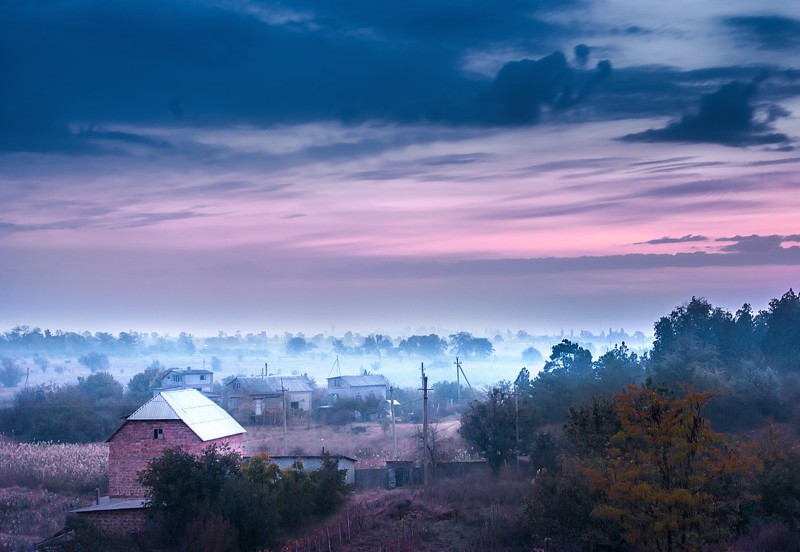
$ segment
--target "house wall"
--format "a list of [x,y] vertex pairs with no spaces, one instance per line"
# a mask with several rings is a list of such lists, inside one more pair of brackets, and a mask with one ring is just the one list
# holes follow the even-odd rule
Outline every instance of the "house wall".
[[134,532],[140,532],[144,530],[148,519],[148,510],[144,508],[140,509],[97,511],[73,514],[82,521],[87,521],[95,525],[101,532],[117,534],[126,534]]
[[311,406],[312,392],[304,391],[302,392],[288,392],[287,403],[289,404],[286,406],[290,406],[292,402],[298,402],[298,409],[305,412],[309,412],[311,410]]
[[[167,389],[196,389],[204,393],[212,393],[213,389],[213,374],[188,374],[177,371],[168,374],[162,378],[161,383],[162,388]],[[201,379],[202,375],[206,379]],[[176,375],[178,379],[175,379]]]
[[[132,420],[125,423],[109,442],[109,496],[113,498],[145,498],[145,490],[136,480],[138,473],[146,468],[149,461],[162,455],[167,448],[177,448],[197,456],[210,445],[227,445],[238,453],[243,453],[243,436],[240,434],[203,442],[184,422],[178,420],[156,421]],[[161,429],[162,433],[157,440],[153,436],[156,429]]]
[[358,398],[367,399],[372,394],[377,398],[382,399],[386,398],[386,385],[364,386],[350,387],[345,384],[341,387],[336,387],[328,386],[327,391],[329,398],[333,396],[340,398]]

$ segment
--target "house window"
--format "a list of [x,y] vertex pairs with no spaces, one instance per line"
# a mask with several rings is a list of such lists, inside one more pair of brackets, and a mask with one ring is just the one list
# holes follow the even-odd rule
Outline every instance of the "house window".
[[199,379],[201,380],[201,381],[206,379],[206,375],[205,374],[201,374]]
[[299,409],[299,401],[293,401],[289,403],[291,408],[296,410]]
[[234,410],[238,410],[239,406],[239,398],[237,397],[232,397],[230,398],[229,399],[229,405],[230,409]]
[[176,374],[173,374],[172,377],[173,381],[178,382],[179,382],[181,378],[180,375]]
[[153,439],[163,439],[163,429],[161,428],[154,428],[153,431]]
[[342,381],[339,379],[334,379],[333,382],[333,387],[337,388],[341,388],[342,386]]
[[240,388],[240,382],[236,381],[238,382],[234,382],[233,385],[234,390],[239,390]]
[[261,416],[262,414],[262,400],[259,399],[254,401],[255,409],[255,415],[257,416]]

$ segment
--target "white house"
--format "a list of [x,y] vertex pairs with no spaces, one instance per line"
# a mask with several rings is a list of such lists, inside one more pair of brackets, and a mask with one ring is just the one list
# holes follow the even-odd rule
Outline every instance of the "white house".
[[330,404],[338,399],[345,398],[365,399],[374,398],[385,400],[387,395],[388,382],[383,376],[377,375],[366,374],[355,376],[336,376],[327,379],[327,395]]
[[161,387],[154,390],[154,395],[161,391],[167,390],[186,389],[195,389],[204,394],[209,395],[213,393],[213,372],[208,370],[202,369],[197,370],[189,368],[182,370],[176,368],[172,368],[165,373],[161,378]]

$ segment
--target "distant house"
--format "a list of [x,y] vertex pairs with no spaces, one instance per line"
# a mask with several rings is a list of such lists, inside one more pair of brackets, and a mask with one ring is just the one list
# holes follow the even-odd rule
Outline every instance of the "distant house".
[[329,404],[339,399],[346,398],[366,399],[371,398],[376,398],[382,400],[386,399],[388,383],[384,376],[366,374],[355,376],[336,376],[327,379],[327,393]]
[[[301,462],[305,471],[313,471],[322,468],[323,462],[323,456],[301,455],[296,456],[270,456],[269,460],[278,466],[282,469],[287,469],[292,467],[297,459]],[[341,455],[331,455],[332,458],[338,459],[338,466],[340,470],[346,470],[345,482],[351,485],[355,485],[355,466],[357,459]]]
[[226,408],[235,419],[244,422],[263,422],[271,416],[282,414],[284,401],[289,412],[298,415],[306,414],[311,410],[314,387],[310,380],[305,376],[292,376],[288,377],[274,376],[267,377],[236,377],[226,385],[223,402]]
[[227,446],[235,452],[243,453],[243,435],[245,431],[226,411],[195,389],[161,391],[124,420],[123,424],[108,438],[109,450],[109,495],[98,499],[94,505],[76,510],[72,514],[85,518],[108,531],[125,532],[141,529],[145,520],[144,500],[146,491],[137,481],[137,474],[145,469],[151,460],[162,455],[167,448],[176,448],[197,455],[211,445]]
[[161,386],[153,391],[154,395],[161,391],[181,389],[195,389],[208,396],[213,394],[213,372],[205,369],[195,369],[187,368],[183,370],[172,368],[165,373],[160,379]]

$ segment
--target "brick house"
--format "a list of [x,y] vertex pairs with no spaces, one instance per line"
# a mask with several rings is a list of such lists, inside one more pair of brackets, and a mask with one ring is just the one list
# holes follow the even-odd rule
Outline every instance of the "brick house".
[[108,438],[109,450],[109,496],[100,498],[94,505],[72,512],[80,518],[87,519],[106,531],[123,532],[140,530],[146,520],[145,499],[145,489],[136,481],[138,473],[146,468],[149,461],[162,455],[167,448],[176,448],[197,455],[210,446],[215,445],[224,446],[243,454],[243,435],[245,431],[227,412],[196,389],[184,390],[161,391],[124,420],[121,426]]

